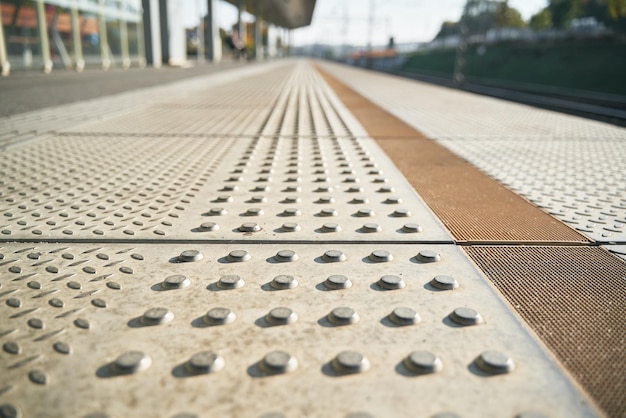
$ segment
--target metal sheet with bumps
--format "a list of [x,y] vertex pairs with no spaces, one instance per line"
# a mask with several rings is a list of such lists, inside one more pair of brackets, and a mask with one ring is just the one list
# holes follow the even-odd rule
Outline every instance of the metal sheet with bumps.
[[454,245],[309,245],[279,244],[266,245],[74,244],[18,244],[2,244],[0,307],[2,352],[0,356],[2,400],[26,416],[84,416],[101,412],[110,416],[174,416],[180,413],[214,416],[256,417],[273,411],[289,416],[343,416],[362,410],[374,416],[408,416],[419,410],[422,417],[450,410],[464,416],[503,417],[533,411],[549,416],[594,416],[592,409]]
[[[234,87],[224,86],[178,98],[173,103],[156,105],[125,115],[83,125],[55,135],[45,141],[16,147],[0,155],[0,196],[4,204],[0,211],[0,236],[18,240],[41,239],[124,239],[225,240],[368,241],[453,242],[451,237],[372,139],[351,135],[361,130],[310,67],[299,64],[296,72],[289,66],[270,73],[260,84],[255,77],[246,78]],[[251,91],[252,112],[238,112],[225,123],[216,123],[210,116],[212,111],[233,113],[242,91]],[[207,105],[194,113],[188,108],[202,106],[202,97]],[[245,135],[234,126],[247,126]],[[223,131],[232,131],[229,136],[216,135]],[[204,129],[214,124],[215,131]]]
[[31,416],[245,416],[345,416],[358,411],[374,416],[432,415],[451,410],[465,416],[517,416],[529,411],[549,416],[596,416],[596,412],[452,242],[448,234],[392,164],[308,64],[286,62],[220,74],[92,102],[93,113],[78,114],[78,104],[13,118],[0,140],[9,149],[1,155],[0,290],[0,414]]
[[148,137],[113,137],[61,135],[41,143],[8,151],[0,155],[0,194],[4,206],[0,211],[0,235],[6,238],[25,240],[48,238],[63,239],[116,239],[128,237],[139,239],[217,240],[226,239],[271,240],[279,236],[283,240],[379,240],[452,242],[448,234],[372,140],[349,138],[162,138],[157,142]]

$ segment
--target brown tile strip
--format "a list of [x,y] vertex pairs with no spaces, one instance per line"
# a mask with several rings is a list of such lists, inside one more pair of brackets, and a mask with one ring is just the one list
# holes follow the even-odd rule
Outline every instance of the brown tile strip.
[[579,247],[470,246],[463,248],[488,278],[492,281],[514,308],[570,372],[610,417],[623,418],[626,408],[626,263],[599,247]]
[[566,243],[570,244],[589,243],[588,239],[553,217],[539,209],[488,176],[441,145],[425,137],[412,127],[362,96],[319,67],[318,71],[350,111],[398,167],[419,194],[449,230],[458,242],[477,243]]

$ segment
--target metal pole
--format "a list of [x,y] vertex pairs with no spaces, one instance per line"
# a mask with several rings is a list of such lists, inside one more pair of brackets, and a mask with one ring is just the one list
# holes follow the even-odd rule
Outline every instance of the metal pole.
[[239,39],[243,42],[245,42],[245,24],[242,19],[243,7],[243,0],[238,0],[237,6],[238,8],[238,12],[237,29],[239,33]]
[[125,14],[126,13],[125,2],[123,0],[119,2],[121,7],[120,30],[121,53],[122,61],[122,66],[125,70],[131,67],[131,61],[129,51],[129,42],[127,22]]
[[263,10],[262,5],[258,4],[256,10],[257,16],[256,14],[255,27],[255,57],[258,61],[263,58],[263,49],[262,34],[263,14]]
[[207,14],[206,25],[204,29],[204,33],[206,46],[205,49],[206,59],[214,63],[220,63],[222,56],[222,42],[219,30],[219,23],[217,18],[219,15],[217,8],[220,6],[217,0],[207,0]]
[[454,84],[458,87],[462,87],[465,81],[465,70],[466,64],[467,42],[468,33],[467,22],[467,16],[469,12],[470,4],[472,0],[467,0],[464,9],[463,14],[459,23],[459,31],[460,31],[458,44],[456,53],[454,74],[453,79]]
[[48,35],[44,5],[43,0],[36,2],[36,9],[39,33],[41,54],[43,63],[42,71],[46,74],[51,72],[53,67],[53,63],[51,59],[50,51],[50,47]]
[[106,23],[104,15],[104,0],[99,0],[99,11],[98,15],[99,35],[99,42],[101,58],[101,63],[102,69],[107,70],[110,68],[111,64],[109,53],[109,49],[106,28]]
[[196,0],[197,16],[199,20],[197,31],[197,40],[198,44],[197,49],[197,60],[199,63],[204,62],[204,43],[205,39],[204,34],[205,29],[204,28],[204,21],[201,10],[201,5],[202,0]]
[[367,48],[368,52],[371,52],[373,47],[372,42],[373,44],[373,34],[375,14],[375,0],[370,0],[369,8],[368,31],[368,43]]
[[73,43],[74,49],[75,67],[76,71],[80,72],[84,69],[85,63],[83,58],[82,47],[82,41],[80,32],[79,19],[79,15],[77,7],[77,0],[75,0],[72,6],[71,11],[71,23]]
[[72,60],[67,51],[64,44],[62,39],[56,27],[57,22],[58,18],[58,12],[59,11],[55,10],[52,17],[49,28],[49,32],[52,37],[53,42],[66,69],[70,69],[72,66]]
[[0,76],[8,76],[10,72],[10,62],[8,61],[4,33],[2,21],[1,10],[0,13]]
[[145,50],[144,28],[144,24],[143,17],[138,19],[137,26],[138,60],[138,64],[140,68],[145,68],[147,64]]

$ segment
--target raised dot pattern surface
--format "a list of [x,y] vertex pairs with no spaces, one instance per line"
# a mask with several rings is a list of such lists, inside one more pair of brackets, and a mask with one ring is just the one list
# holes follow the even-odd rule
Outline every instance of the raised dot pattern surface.
[[[510,374],[511,383],[502,382],[488,389],[499,397],[518,403],[510,388],[522,388],[535,405],[558,409],[565,406],[547,395],[556,389],[536,382],[555,380],[536,346],[528,343],[523,332],[513,333],[504,341],[488,319],[495,318],[513,330],[520,324],[504,310],[487,285],[454,246],[438,246],[441,262],[418,264],[414,255],[428,246],[389,245],[384,248],[395,257],[388,263],[372,263],[368,256],[381,249],[380,245],[344,244],[334,247],[349,256],[342,264],[321,262],[318,257],[329,249],[325,246],[293,245],[289,249],[299,256],[297,267],[285,269],[289,264],[273,262],[273,257],[286,248],[281,244],[250,246],[245,286],[227,292],[214,285],[221,278],[234,283],[241,279],[241,263],[221,263],[222,256],[238,249],[217,244],[198,262],[180,263],[175,258],[190,246],[109,245],[105,248],[82,244],[40,244],[33,246],[12,244],[3,246],[4,259],[16,258],[23,275],[35,274],[42,289],[33,289],[27,280],[3,282],[2,292],[19,293],[24,303],[20,308],[2,307],[2,328],[3,350],[0,354],[0,366],[19,365],[6,369],[9,382],[27,378],[30,384],[50,388],[59,381],[82,383],[75,388],[77,408],[87,411],[105,380],[130,376],[146,383],[156,378],[165,385],[153,407],[176,404],[182,397],[198,407],[229,411],[235,404],[216,407],[206,396],[203,385],[190,385],[188,394],[177,390],[177,378],[194,379],[204,376],[212,378],[212,393],[221,398],[230,393],[232,381],[245,383],[263,392],[273,387],[274,379],[290,379],[292,387],[321,394],[337,407],[352,396],[328,388],[323,379],[353,375],[350,391],[365,395],[375,383],[382,392],[399,390],[394,383],[401,376],[421,376],[427,384],[430,375],[455,373],[455,379],[446,381],[446,387],[462,389],[477,376]],[[462,327],[449,324],[450,304],[461,306],[473,300],[486,320],[481,326]],[[460,286],[450,293],[429,287],[432,279],[442,273],[459,278]],[[379,290],[379,278],[392,275],[391,284],[401,277],[406,287],[389,292]],[[370,411],[403,411],[412,404],[366,403]],[[173,284],[192,278],[188,286],[165,292],[162,287],[164,271]],[[464,333],[473,336],[461,346],[448,346],[445,334],[462,338]],[[81,366],[61,371],[55,366],[61,357]],[[243,398],[236,404],[257,411],[258,400]],[[104,267],[118,260],[135,271],[132,275],[121,273],[117,264]],[[107,302],[107,308],[96,308],[91,302],[94,294]],[[84,284],[80,290],[64,286],[70,279]],[[45,326],[40,329],[28,325],[31,319],[40,319]],[[64,301],[64,307],[51,307],[49,301],[55,299]],[[291,398],[289,405],[300,405],[307,397]],[[37,251],[41,256],[36,260],[24,256],[29,251]],[[97,274],[84,273],[83,265],[92,265]],[[281,291],[270,285],[274,280],[287,286]],[[60,267],[56,274],[45,271],[49,264]],[[115,280],[121,290],[105,286]],[[259,379],[270,379],[266,390]],[[84,340],[88,338],[93,349],[86,349]],[[432,356],[413,352],[426,349]],[[408,384],[406,396],[416,389]],[[290,287],[297,274],[298,287]],[[315,309],[306,307],[315,300]],[[353,333],[360,338],[344,338]],[[220,302],[208,307],[209,300]],[[279,275],[287,270],[294,275]],[[431,335],[424,343],[422,335]]]
[[[203,79],[177,85],[165,96],[146,95],[134,111],[76,125],[68,123],[45,141],[17,145],[0,156],[0,344],[0,366],[3,378],[0,395],[26,416],[260,416],[278,410],[280,416],[345,416],[364,409],[369,416],[411,416],[419,409],[427,417],[450,407],[448,393],[465,393],[470,386],[490,402],[456,396],[454,406],[467,415],[515,416],[519,404],[564,416],[589,416],[589,411],[506,309],[456,247],[447,233],[372,140],[366,136],[315,72],[305,65],[276,63],[235,71],[218,84]],[[481,326],[459,327],[448,319],[452,308],[472,305],[486,320]],[[499,365],[497,359],[475,360],[494,350],[512,359],[516,367],[504,376],[484,377],[484,364]],[[460,285],[448,293],[432,287],[433,276],[454,276]],[[439,260],[417,257],[423,251],[441,255]],[[401,278],[385,281],[390,290],[380,286],[381,277]],[[249,71],[255,76],[239,77],[237,71]],[[13,244],[14,239],[42,242]]]

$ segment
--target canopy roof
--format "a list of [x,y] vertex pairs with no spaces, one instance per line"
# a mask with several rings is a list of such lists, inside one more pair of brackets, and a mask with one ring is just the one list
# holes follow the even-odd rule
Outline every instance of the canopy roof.
[[[310,25],[315,6],[316,0],[241,0],[243,8],[246,12],[256,16],[260,14],[264,20],[277,26],[289,29],[293,29]],[[238,0],[225,0],[236,7],[239,2]]]

